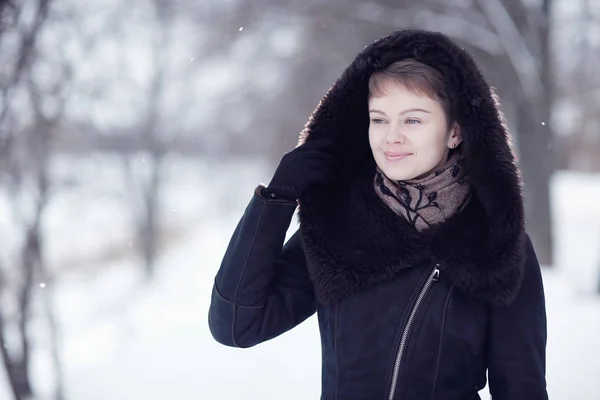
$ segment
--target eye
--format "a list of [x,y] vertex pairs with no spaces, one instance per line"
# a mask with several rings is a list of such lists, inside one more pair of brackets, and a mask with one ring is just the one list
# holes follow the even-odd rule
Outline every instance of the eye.
[[371,122],[375,124],[384,124],[386,121],[382,119],[378,118],[375,118],[371,119]]
[[420,124],[421,122],[420,120],[412,118],[409,118],[405,120],[405,123],[408,124]]

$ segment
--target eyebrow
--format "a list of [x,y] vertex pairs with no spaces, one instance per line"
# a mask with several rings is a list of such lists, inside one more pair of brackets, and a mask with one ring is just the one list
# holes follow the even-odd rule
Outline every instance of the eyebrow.
[[[430,111],[424,109],[418,108],[409,108],[411,109],[407,109],[399,113],[399,115],[402,115],[411,112],[419,112],[430,113]],[[374,109],[372,109],[368,112],[380,113],[378,114],[387,115],[382,111]]]

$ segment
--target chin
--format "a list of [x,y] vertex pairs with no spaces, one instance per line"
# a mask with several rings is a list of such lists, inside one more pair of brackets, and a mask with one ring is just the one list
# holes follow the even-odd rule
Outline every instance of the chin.
[[381,171],[385,174],[388,179],[395,181],[403,181],[412,179],[417,176],[409,171],[405,171],[391,170],[388,168],[381,168],[380,166]]
[[382,154],[378,154],[376,161],[379,168],[385,175],[389,179],[395,181],[404,181],[413,179],[419,175],[419,171],[415,171],[414,166],[410,157],[397,161],[390,161]]

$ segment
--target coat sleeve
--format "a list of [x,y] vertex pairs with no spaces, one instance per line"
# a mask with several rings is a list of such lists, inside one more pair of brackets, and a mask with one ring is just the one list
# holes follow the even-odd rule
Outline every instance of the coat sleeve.
[[298,231],[283,245],[294,212],[297,206],[296,202],[263,198],[257,189],[236,228],[231,239],[215,279],[208,316],[209,328],[215,340],[224,345],[243,348],[250,347],[273,338],[291,329],[312,315],[316,309],[313,286],[308,275],[303,248]]
[[488,360],[488,373],[490,392],[493,400],[548,400],[545,375],[547,328],[544,291],[540,267],[530,239],[527,235],[525,244],[526,250],[526,259],[524,273],[520,289],[515,300],[510,305],[498,306],[491,306],[490,314]]

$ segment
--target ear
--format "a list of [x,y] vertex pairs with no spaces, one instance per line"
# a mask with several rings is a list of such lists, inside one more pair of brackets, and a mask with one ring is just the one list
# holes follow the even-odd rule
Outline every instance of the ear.
[[460,127],[458,123],[454,123],[451,128],[450,133],[448,139],[447,146],[451,148],[456,148],[462,141],[462,137]]

